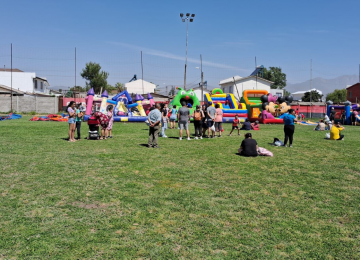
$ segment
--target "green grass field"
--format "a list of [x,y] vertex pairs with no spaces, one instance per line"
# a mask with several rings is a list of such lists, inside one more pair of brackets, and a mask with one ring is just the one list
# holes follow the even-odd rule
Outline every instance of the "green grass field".
[[[359,161],[360,127],[346,126],[345,141],[330,141],[324,139],[326,133],[313,131],[311,126],[296,126],[293,148],[275,147],[270,145],[274,137],[283,138],[283,125],[261,125],[261,130],[252,133],[260,146],[268,149],[274,153],[274,157],[243,158],[236,154],[243,138],[236,135],[221,138],[198,140],[177,140],[178,130],[167,130],[168,139],[159,138],[160,149],[148,149],[142,145],[147,144],[148,130],[144,123],[114,123],[113,139],[101,141],[82,140],[75,143],[66,142],[68,124],[61,122],[30,122],[28,115],[24,119],[0,122],[1,135],[0,140],[0,259],[253,259],[360,259],[360,166]],[[225,124],[224,136],[229,133],[232,124]],[[83,123],[82,132],[84,138],[87,134],[87,125]]]

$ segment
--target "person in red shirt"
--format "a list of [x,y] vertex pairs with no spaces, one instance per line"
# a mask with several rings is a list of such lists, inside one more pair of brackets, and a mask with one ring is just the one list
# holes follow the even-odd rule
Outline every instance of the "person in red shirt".
[[238,119],[238,115],[235,115],[235,119],[233,121],[232,129],[229,135],[230,137],[231,135],[235,128],[236,129],[238,130],[238,135],[240,135],[240,130],[239,126],[240,120]]

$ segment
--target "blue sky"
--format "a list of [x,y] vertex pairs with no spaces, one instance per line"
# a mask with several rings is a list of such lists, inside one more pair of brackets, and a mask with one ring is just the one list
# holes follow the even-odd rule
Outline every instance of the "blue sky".
[[360,59],[360,29],[358,15],[360,8],[360,1],[275,1],[169,1],[93,1],[4,1],[0,4],[2,12],[0,30],[0,66],[10,67],[10,43],[13,43],[13,61],[14,67],[28,71],[36,71],[37,75],[47,77],[52,86],[71,86],[75,84],[74,48],[77,47],[77,85],[85,85],[79,74],[87,61],[99,62],[104,70],[110,72],[109,83],[126,82],[135,74],[141,77],[140,51],[143,51],[144,79],[159,85],[183,85],[185,50],[186,24],[181,22],[179,12],[196,14],[194,22],[189,24],[188,52],[188,70],[187,83],[194,86],[200,81],[199,60],[202,54],[204,76],[211,87],[216,87],[220,80],[237,75],[248,76],[254,68],[256,55],[258,65],[281,67],[286,74],[289,83],[303,82],[310,78],[310,60],[313,60],[313,77],[333,78],[343,75],[358,75]]

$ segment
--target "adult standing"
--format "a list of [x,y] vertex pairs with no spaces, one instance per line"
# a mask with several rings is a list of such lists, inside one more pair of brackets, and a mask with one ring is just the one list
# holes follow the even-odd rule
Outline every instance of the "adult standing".
[[332,107],[330,113],[330,120],[333,124],[334,123],[336,111],[335,111],[334,107]]
[[212,133],[212,139],[215,135],[215,131],[212,130],[212,126],[213,126],[215,120],[216,110],[212,105],[212,102],[208,102],[207,113],[207,118],[208,134],[208,138],[210,138],[210,130]]
[[221,108],[220,110],[220,106],[221,105],[217,104],[215,106],[216,113],[215,118],[214,122],[215,120],[215,131],[218,131],[219,132],[219,136],[217,137],[221,137],[222,126],[223,116],[223,112]]
[[69,125],[69,142],[75,142],[75,138],[74,138],[76,126],[75,118],[76,116],[76,111],[75,107],[76,103],[74,101],[70,101],[69,105],[67,107],[67,111],[69,115],[68,121]]
[[95,112],[93,115],[99,120],[101,128],[100,140],[106,140],[107,138],[108,132],[107,128],[109,124],[109,119],[107,115],[103,113],[99,112]]
[[195,131],[195,138],[193,139],[202,139],[202,119],[205,117],[203,111],[199,108],[201,108],[200,105],[197,105],[196,108],[193,113],[193,119]]
[[202,136],[205,137],[206,130],[208,129],[207,122],[207,107],[204,103],[202,106],[202,111],[204,115],[204,117],[202,119]]
[[181,104],[183,106],[179,109],[177,117],[178,119],[180,131],[179,129],[179,140],[182,140],[182,136],[184,128],[186,130],[187,138],[187,140],[192,140],[190,139],[189,126],[191,116],[189,108],[186,106],[186,102],[183,101]]
[[149,131],[148,148],[152,148],[151,147],[155,148],[159,148],[158,143],[158,137],[160,129],[161,114],[160,109],[160,104],[156,102],[155,109],[151,110],[148,116],[149,126]]
[[285,134],[284,145],[283,145],[285,148],[289,139],[289,147],[292,147],[293,140],[293,136],[295,128],[294,122],[297,122],[297,120],[295,116],[295,110],[293,109],[289,109],[288,113],[283,116],[284,124],[284,132]]
[[353,111],[351,117],[351,121],[352,125],[356,126],[354,125],[356,125],[356,120],[358,115],[358,111],[354,110]]

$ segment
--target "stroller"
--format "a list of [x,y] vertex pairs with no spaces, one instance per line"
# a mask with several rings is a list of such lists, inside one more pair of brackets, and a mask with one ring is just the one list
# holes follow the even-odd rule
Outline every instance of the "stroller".
[[92,116],[88,119],[89,133],[88,140],[99,140],[99,121],[96,117]]

